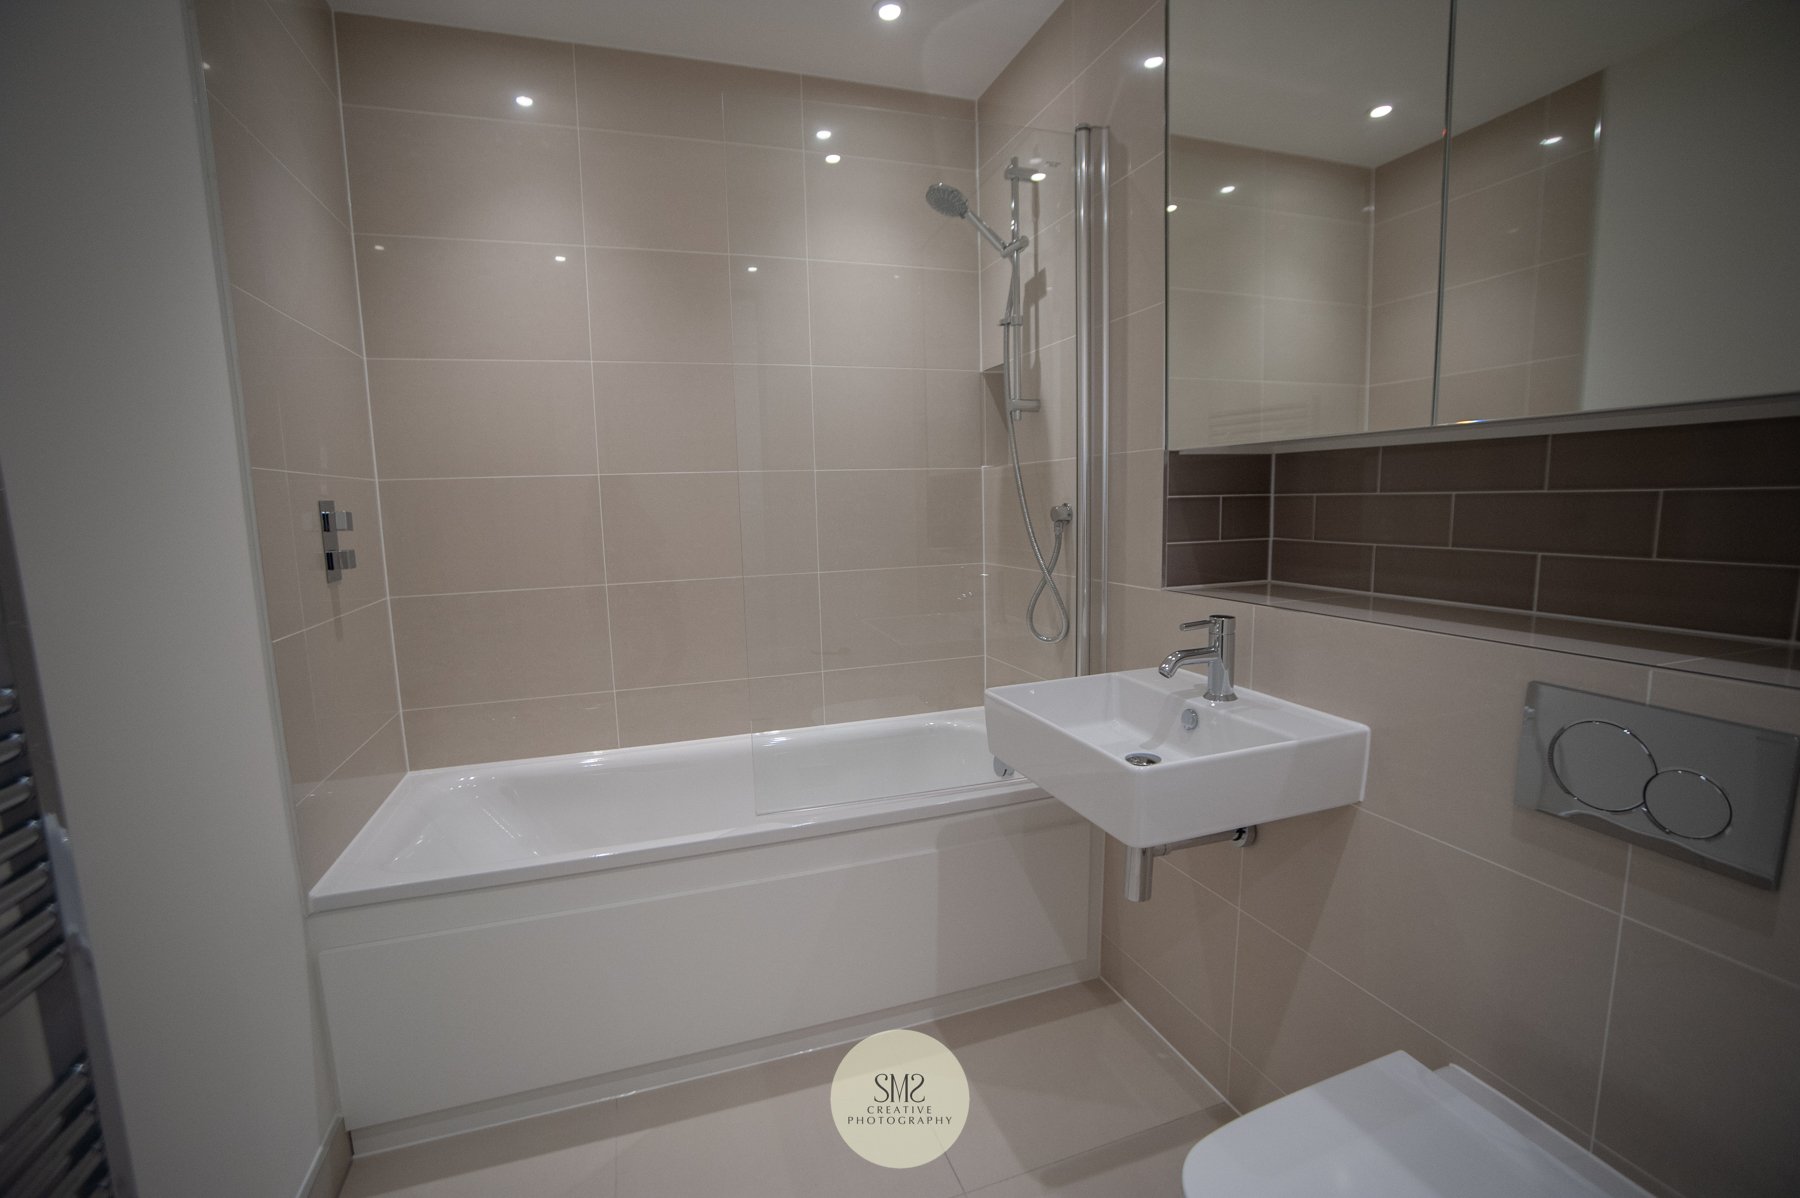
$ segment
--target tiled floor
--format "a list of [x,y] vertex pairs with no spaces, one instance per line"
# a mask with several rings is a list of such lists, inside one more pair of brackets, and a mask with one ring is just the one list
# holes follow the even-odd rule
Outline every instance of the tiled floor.
[[841,1143],[829,1115],[828,1087],[845,1045],[558,1114],[361,1159],[354,1163],[341,1198],[784,1198],[789,1195],[915,1198],[1065,1196],[1069,1198],[1154,1198],[1180,1195],[1179,1168],[1189,1146],[1233,1115],[1219,1094],[1167,1047],[1129,1007],[1103,985],[1094,981],[923,1025],[956,1053],[971,1082],[972,1109],[964,1132],[946,1156],[917,1169],[889,1170],[866,1163]]

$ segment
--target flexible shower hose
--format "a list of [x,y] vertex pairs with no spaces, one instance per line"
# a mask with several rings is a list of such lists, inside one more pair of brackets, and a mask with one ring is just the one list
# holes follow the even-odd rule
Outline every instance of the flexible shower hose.
[[[1071,625],[1067,606],[1052,574],[1062,551],[1066,529],[1073,515],[1065,504],[1053,510],[1054,540],[1051,554],[1047,563],[1036,534],[1023,481],[1018,449],[1014,414],[1008,413],[1006,417],[1010,455],[1019,504],[1029,543],[1039,570],[1039,579],[1028,603],[1026,612],[1028,628],[1036,639],[1047,644],[1059,643],[1067,637]],[[1046,588],[1050,592],[1059,616],[1059,628],[1053,635],[1047,635],[1038,629],[1036,611]]]

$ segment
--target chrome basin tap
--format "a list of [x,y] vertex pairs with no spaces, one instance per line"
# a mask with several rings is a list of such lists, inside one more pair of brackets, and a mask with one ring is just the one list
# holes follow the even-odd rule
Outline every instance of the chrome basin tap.
[[1159,673],[1166,678],[1172,677],[1178,669],[1191,663],[1205,662],[1208,668],[1207,687],[1204,698],[1211,701],[1235,701],[1237,697],[1233,683],[1235,664],[1235,617],[1215,614],[1209,618],[1180,624],[1183,631],[1205,627],[1209,629],[1208,643],[1202,647],[1178,650],[1168,655],[1159,667]]

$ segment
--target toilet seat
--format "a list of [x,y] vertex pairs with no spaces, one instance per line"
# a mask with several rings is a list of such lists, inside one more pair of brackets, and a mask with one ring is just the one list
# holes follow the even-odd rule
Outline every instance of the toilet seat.
[[1284,1097],[1219,1128],[1196,1144],[1185,1160],[1181,1178],[1186,1198],[1649,1198],[1646,1192],[1508,1099],[1454,1065],[1434,1072],[1404,1052],[1396,1052]]

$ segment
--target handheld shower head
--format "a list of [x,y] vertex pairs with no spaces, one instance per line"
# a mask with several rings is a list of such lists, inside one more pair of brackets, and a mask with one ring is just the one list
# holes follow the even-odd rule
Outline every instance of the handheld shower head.
[[934,211],[948,217],[965,219],[974,225],[994,250],[1004,256],[1010,255],[1022,246],[1023,238],[1018,245],[1009,245],[971,209],[965,196],[956,187],[940,182],[929,186],[926,191],[926,201]]

